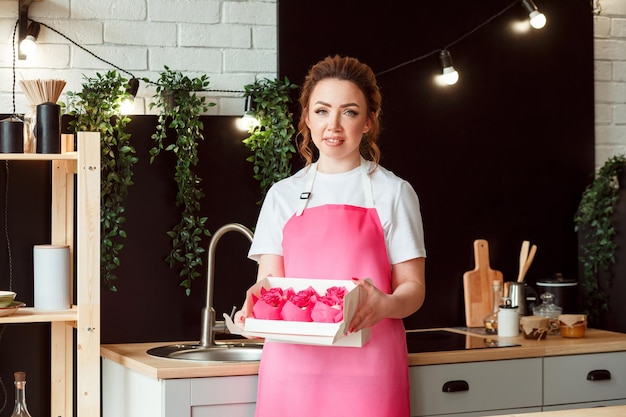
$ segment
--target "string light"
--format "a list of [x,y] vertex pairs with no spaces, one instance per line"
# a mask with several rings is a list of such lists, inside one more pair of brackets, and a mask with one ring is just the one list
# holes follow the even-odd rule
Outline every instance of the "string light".
[[[138,91],[140,80],[132,73],[116,65],[109,61],[102,58],[70,38],[56,29],[44,23],[30,20],[29,32],[35,25],[37,32],[35,39],[39,32],[41,26],[42,26],[54,32],[69,42],[92,56],[102,62],[130,76],[128,83],[128,87],[126,91],[129,96],[120,103],[120,112],[123,114],[130,114],[134,109],[134,100]],[[15,43],[16,33],[19,21],[17,21],[13,33],[13,47],[14,51],[13,68],[14,83],[13,84],[13,111],[15,114],[15,75],[16,71],[15,60]],[[229,93],[239,95],[243,94],[244,90],[230,90],[208,89],[207,92]],[[150,82],[149,83],[157,85],[156,83]]]
[[135,98],[137,94],[139,86],[139,79],[132,77],[128,82],[128,87],[126,90],[127,95],[120,104],[120,112],[123,114],[130,114],[134,110]]
[[256,116],[255,112],[252,109],[252,99],[249,95],[246,99],[244,115],[239,119],[236,122],[237,127],[241,130],[249,132],[252,129],[260,125],[260,123]]
[[441,50],[439,54],[439,58],[441,63],[442,69],[441,81],[447,85],[452,85],[456,84],[459,78],[459,74],[455,69],[452,64],[452,60],[450,52],[447,50]]
[[[477,31],[521,2],[516,0],[505,7],[500,11],[483,22],[482,23],[448,44],[444,48],[434,50],[385,70],[376,73],[377,78],[402,67],[422,60],[438,54],[443,73],[436,77],[440,84],[445,85],[453,85],[458,81],[459,75],[452,65],[452,61],[449,49]],[[539,11],[535,4],[530,0],[521,0],[523,6],[529,12],[530,24],[537,29],[544,26],[546,21],[545,15]]]
[[[442,73],[438,78],[442,85],[452,85],[458,82],[459,74],[452,64],[451,56],[449,49],[503,14],[516,5],[521,2],[523,7],[529,12],[529,17],[531,26],[537,29],[544,27],[547,20],[544,14],[540,12],[532,0],[515,0],[500,11],[483,22],[474,28],[448,44],[444,48],[434,50],[390,68],[376,73],[376,76],[379,77],[402,67],[422,60],[433,56],[438,55],[442,68]],[[31,26],[37,25],[33,28],[37,33],[33,35],[35,41],[41,25],[49,29],[58,34],[76,46],[103,62],[131,76],[129,83],[134,92],[128,91],[134,101],[139,84],[139,80],[131,73],[101,58],[81,45],[72,40],[57,30],[45,24],[31,20]],[[254,116],[254,112],[250,109],[250,104],[247,99],[243,117],[237,121],[237,125],[243,130],[248,130],[255,126],[258,121]],[[209,92],[225,92],[241,94],[246,92],[238,90],[206,90]],[[12,69],[15,73],[15,62]],[[14,87],[13,96],[15,96],[15,85]],[[126,106],[130,105],[126,102]]]
[[529,14],[530,24],[534,29],[540,29],[544,27],[547,21],[545,15],[539,11],[537,7],[532,0],[522,0],[522,4]]

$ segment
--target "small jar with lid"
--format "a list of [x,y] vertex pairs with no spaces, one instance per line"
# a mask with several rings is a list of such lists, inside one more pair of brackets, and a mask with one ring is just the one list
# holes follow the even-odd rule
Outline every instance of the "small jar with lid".
[[553,303],[554,297],[552,293],[546,292],[541,295],[542,302],[543,303],[533,308],[533,315],[538,316],[544,317],[548,318],[549,326],[549,334],[554,335],[559,334],[559,323],[558,318],[562,313],[562,308]]
[[584,337],[587,325],[587,316],[584,314],[563,314],[559,316],[560,333],[562,337],[573,338],[577,338]]

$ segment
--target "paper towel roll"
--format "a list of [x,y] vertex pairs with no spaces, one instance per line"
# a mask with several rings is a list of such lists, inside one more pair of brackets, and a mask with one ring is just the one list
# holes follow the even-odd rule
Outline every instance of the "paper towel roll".
[[33,249],[34,273],[34,309],[49,311],[54,310],[64,310],[70,308],[70,265],[69,246],[65,245],[53,245],[46,244],[42,245],[35,245]]

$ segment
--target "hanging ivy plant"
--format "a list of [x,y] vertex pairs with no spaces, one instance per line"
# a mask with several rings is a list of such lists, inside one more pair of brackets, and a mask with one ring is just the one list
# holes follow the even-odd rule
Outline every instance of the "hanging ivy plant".
[[68,102],[62,104],[68,114],[74,117],[69,123],[74,132],[83,131],[100,132],[101,148],[101,259],[100,272],[106,287],[113,291],[118,291],[115,283],[117,277],[114,271],[120,266],[120,254],[124,246],[122,242],[127,236],[123,226],[126,220],[124,216],[128,189],[132,185],[133,167],[138,160],[135,150],[130,143],[131,135],[125,131],[130,118],[121,114],[120,107],[123,100],[128,99],[128,81],[114,70],[102,75],[98,73],[92,78],[85,77],[82,92],[67,92]]
[[[176,163],[174,179],[178,187],[176,205],[181,207],[181,217],[179,223],[166,233],[172,240],[172,248],[166,260],[173,269],[177,263],[180,267],[179,276],[183,278],[179,285],[185,288],[185,293],[190,296],[192,280],[202,275],[199,268],[203,265],[202,256],[205,251],[202,240],[211,234],[206,227],[207,217],[199,217],[200,201],[205,196],[200,186],[201,180],[193,170],[198,162],[198,146],[200,141],[204,139],[202,132],[204,126],[199,116],[215,103],[207,103],[205,96],[197,96],[196,92],[208,89],[209,81],[206,75],[196,78],[190,78],[165,66],[156,84],[155,101],[149,104],[151,108],[157,106],[160,110],[156,131],[151,137],[156,144],[150,151],[151,164],[162,150],[173,152],[176,157]],[[175,141],[168,143],[168,130],[175,134]]]
[[591,325],[598,324],[600,313],[608,310],[608,294],[603,288],[601,280],[607,285],[603,286],[607,289],[611,278],[611,267],[615,261],[615,252],[617,246],[613,239],[616,233],[614,223],[614,208],[619,196],[617,177],[626,166],[626,156],[618,155],[608,159],[598,172],[593,181],[584,191],[575,216],[575,230],[581,234],[582,238],[580,262],[583,268],[583,278],[581,285],[583,300],[583,307]]
[[292,142],[295,131],[289,106],[291,102],[290,91],[298,87],[290,82],[286,76],[283,81],[263,79],[257,81],[244,87],[244,96],[251,99],[258,124],[249,128],[249,137],[242,142],[254,153],[246,160],[253,163],[253,177],[260,182],[261,192],[261,203],[272,184],[291,175],[291,157],[297,152]]

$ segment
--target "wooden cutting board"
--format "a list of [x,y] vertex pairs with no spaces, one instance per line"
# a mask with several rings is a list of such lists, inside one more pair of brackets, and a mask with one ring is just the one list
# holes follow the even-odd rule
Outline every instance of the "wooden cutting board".
[[464,273],[463,278],[465,307],[466,327],[480,327],[484,326],[484,317],[491,312],[493,308],[493,293],[492,284],[494,280],[499,280],[502,284],[503,276],[500,271],[494,270],[490,268],[488,242],[483,239],[474,240],[475,269]]

